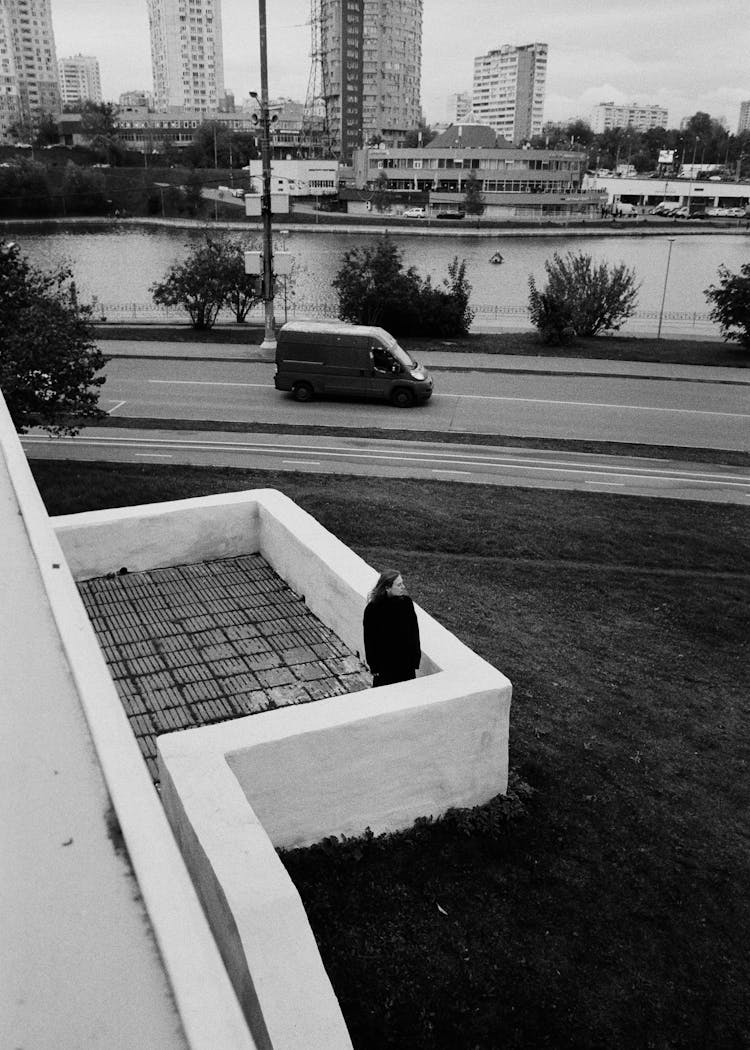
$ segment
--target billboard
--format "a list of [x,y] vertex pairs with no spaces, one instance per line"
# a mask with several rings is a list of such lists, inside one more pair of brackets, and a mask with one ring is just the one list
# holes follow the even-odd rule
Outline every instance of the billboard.
[[660,150],[658,157],[658,164],[670,165],[674,163],[675,150]]

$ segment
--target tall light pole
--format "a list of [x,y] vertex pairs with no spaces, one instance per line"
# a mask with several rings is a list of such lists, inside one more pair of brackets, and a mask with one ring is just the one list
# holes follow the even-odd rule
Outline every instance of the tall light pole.
[[666,267],[660,311],[657,335],[657,339],[661,338],[662,321],[663,317],[669,270],[672,250],[675,238],[669,238],[669,247]]
[[[268,101],[267,40],[266,6],[265,0],[259,0],[260,61],[261,91],[260,103],[262,136],[261,141],[262,176],[262,199],[261,203],[263,232],[263,296],[265,308],[265,326],[264,339],[260,349],[275,350],[276,346],[273,295],[271,173],[270,123]],[[250,92],[251,96],[257,97],[257,93]]]

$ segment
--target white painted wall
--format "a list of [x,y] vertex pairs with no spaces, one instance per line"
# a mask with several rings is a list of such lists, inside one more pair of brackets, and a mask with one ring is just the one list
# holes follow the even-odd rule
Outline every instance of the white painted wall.
[[[0,533],[4,539],[0,570],[0,715],[3,727],[3,754],[0,766],[0,825],[2,832],[0,891],[0,951],[3,1007],[0,1011],[0,1046],[55,1050],[65,1047],[110,1050],[157,1047],[161,1050],[253,1050],[254,1044],[144,764],[4,404],[0,396]],[[109,837],[108,817],[113,806],[122,829],[133,869]]]
[[[160,737],[158,743],[163,802],[258,1047],[279,1050],[349,1050],[351,1043],[298,896],[273,847],[309,844],[331,834],[361,834],[368,825],[377,833],[408,827],[418,815],[438,815],[451,806],[474,806],[507,789],[510,682],[417,606],[423,653],[420,675],[415,681],[328,699]],[[259,551],[323,622],[351,648],[362,650],[361,626],[366,597],[378,574],[302,509],[275,490],[259,490],[56,519],[56,527],[70,565],[80,579],[127,567],[133,571]]]

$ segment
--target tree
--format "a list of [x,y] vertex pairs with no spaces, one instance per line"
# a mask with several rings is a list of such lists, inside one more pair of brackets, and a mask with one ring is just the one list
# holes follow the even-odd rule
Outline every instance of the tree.
[[203,178],[197,170],[193,170],[187,176],[185,183],[185,197],[188,210],[194,216],[198,216],[203,204]]
[[470,174],[464,184],[464,195],[463,202],[464,210],[467,215],[478,217],[482,215],[485,209],[485,200],[482,192],[481,185],[474,172],[470,170]]
[[106,210],[106,183],[102,171],[82,167],[76,164],[71,159],[66,165],[61,188],[67,211],[82,214],[100,213]]
[[740,268],[739,274],[735,274],[722,264],[719,268],[719,284],[710,286],[705,291],[706,298],[713,304],[710,314],[711,318],[719,324],[725,341],[734,341],[745,349],[750,350],[750,263],[745,263]]
[[448,278],[444,279],[442,288],[434,287],[429,277],[423,280],[413,266],[404,271],[401,253],[387,234],[370,247],[349,249],[344,254],[341,266],[332,283],[339,296],[339,317],[352,323],[379,325],[396,335],[458,335],[467,333],[474,315],[468,305],[471,287],[467,280],[465,263],[454,258],[448,269]]
[[375,180],[373,190],[372,202],[377,211],[380,213],[390,209],[390,200],[388,190],[388,177],[385,171],[381,170],[378,174]]
[[12,419],[19,433],[25,433],[31,426],[41,426],[51,434],[76,434],[85,423],[98,420],[106,414],[98,408],[99,387],[105,382],[104,376],[97,376],[107,361],[93,341],[90,306],[79,304],[71,272],[64,268],[48,273],[35,269],[21,254],[18,245],[0,241],[0,385]]
[[81,133],[109,164],[121,160],[125,151],[123,145],[118,136],[117,123],[117,109],[112,103],[96,103],[87,99],[80,108],[81,126]]
[[569,252],[563,257],[556,252],[551,260],[546,261],[547,284],[542,293],[538,291],[533,276],[529,278],[530,295],[529,310],[533,323],[542,330],[538,319],[547,316],[550,310],[560,313],[568,312],[571,327],[579,336],[593,336],[603,330],[618,330],[626,319],[634,313],[638,289],[635,272],[622,264],[610,268],[605,261],[595,265],[590,254]]
[[229,240],[220,241],[207,236],[204,244],[194,245],[184,263],[173,263],[164,280],[153,284],[150,289],[154,302],[161,305],[183,307],[189,314],[193,327],[197,330],[207,330],[213,326],[222,307],[231,306],[238,322],[244,321],[248,311],[259,298],[258,281],[244,273],[244,243]]

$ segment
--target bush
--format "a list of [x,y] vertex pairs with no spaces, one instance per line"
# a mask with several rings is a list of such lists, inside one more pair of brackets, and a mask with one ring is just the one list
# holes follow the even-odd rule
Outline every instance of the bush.
[[635,310],[638,288],[635,272],[622,264],[610,268],[606,262],[594,264],[591,255],[569,252],[564,258],[558,253],[544,263],[548,281],[543,293],[537,289],[533,276],[529,278],[529,311],[532,321],[543,335],[557,332],[562,333],[569,329],[581,336],[593,336],[603,330],[618,330],[622,324]]
[[719,286],[711,285],[704,293],[709,302],[714,303],[710,313],[711,318],[719,324],[725,341],[734,341],[744,348],[750,350],[750,263],[745,263],[740,268],[740,274],[734,274],[723,265],[719,267]]
[[246,274],[244,268],[244,242],[230,240],[219,241],[207,236],[205,243],[193,247],[185,261],[171,266],[164,280],[153,284],[150,289],[155,303],[167,306],[182,306],[188,313],[195,330],[204,330],[212,328],[221,309],[226,305],[232,309],[238,323],[243,322],[249,310],[260,298],[259,280]]
[[379,325],[398,336],[421,335],[454,336],[467,334],[473,318],[473,312],[469,307],[471,287],[466,278],[466,264],[455,256],[448,269],[448,276],[443,282],[443,288],[434,287],[430,278],[422,279],[414,266],[404,270],[401,254],[387,234],[372,247],[354,248],[344,252],[342,264],[332,283],[338,294],[340,318],[356,324]]

